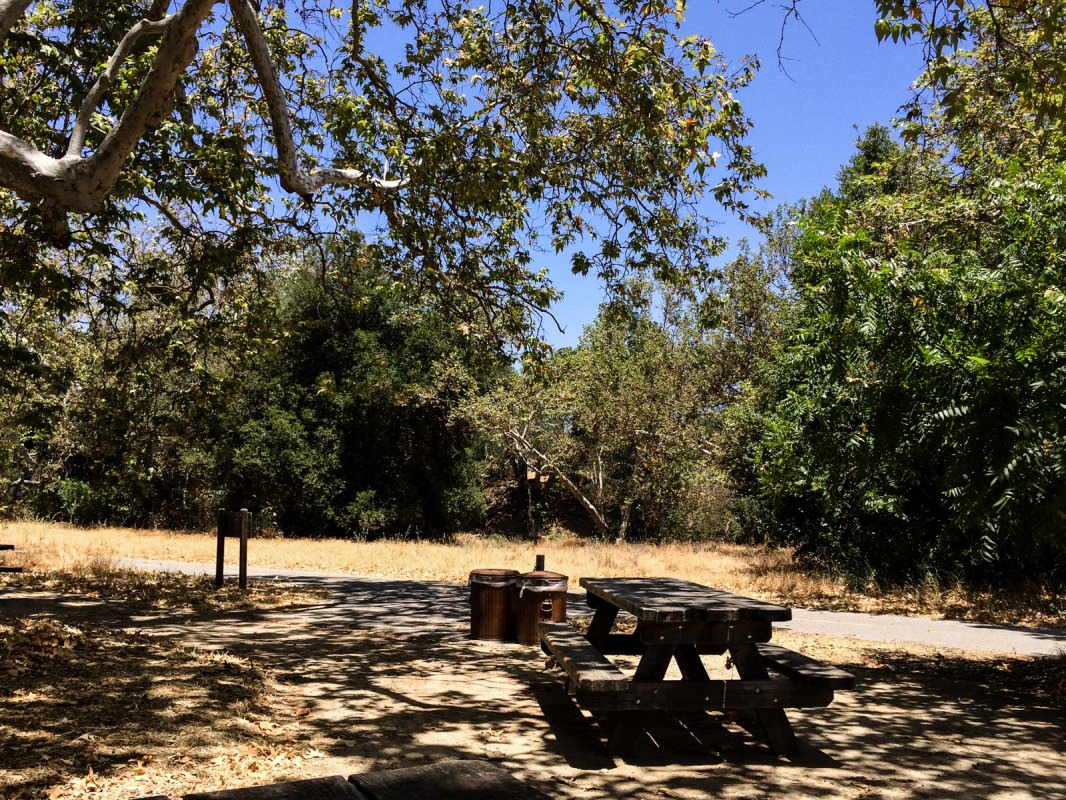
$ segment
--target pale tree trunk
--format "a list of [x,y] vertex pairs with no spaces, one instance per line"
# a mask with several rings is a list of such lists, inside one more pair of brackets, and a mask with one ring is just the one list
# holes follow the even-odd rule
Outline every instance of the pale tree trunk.
[[22,17],[30,4],[31,0],[0,0],[0,40],[4,39],[10,31],[18,22]]
[[284,93],[276,74],[256,12],[249,0],[229,0],[238,27],[245,39],[254,69],[268,107],[280,168],[280,183],[285,190],[309,197],[328,184],[352,185],[383,190],[395,190],[405,186],[407,180],[379,178],[355,169],[324,169],[307,172],[299,170],[296,147],[293,138],[289,113],[285,103]]
[[603,515],[597,507],[566,474],[553,465],[551,461],[528,441],[522,433],[512,429],[505,432],[521,458],[530,461],[530,455],[535,461],[538,471],[555,477],[574,498],[588,515],[593,522],[598,535],[604,538],[609,537],[609,530]]
[[[75,133],[84,137],[84,122],[103,98],[108,84],[135,41],[145,35],[160,35],[161,39],[155,60],[134,98],[94,153],[84,157],[76,140],[71,143],[77,151],[55,159],[5,131],[0,131],[0,182],[24,199],[64,211],[90,213],[98,210],[117,181],[128,158],[148,128],[157,124],[171,111],[178,81],[198,51],[198,28],[219,0],[189,0],[175,13],[161,20],[140,22],[123,38],[104,73],[88,94],[76,118]],[[0,8],[0,18],[5,22],[7,9]],[[13,11],[20,3],[9,5]]]
[[634,503],[633,499],[627,499],[622,508],[621,519],[618,534],[615,541],[622,544],[626,539],[632,511]]

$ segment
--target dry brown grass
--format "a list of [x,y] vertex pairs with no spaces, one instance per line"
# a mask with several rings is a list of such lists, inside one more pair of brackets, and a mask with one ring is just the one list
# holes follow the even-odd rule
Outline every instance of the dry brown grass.
[[240,590],[235,582],[229,581],[218,590],[210,577],[127,569],[116,565],[114,543],[106,536],[112,529],[97,529],[104,536],[91,546],[83,547],[77,537],[80,529],[62,528],[52,537],[44,526],[28,526],[25,531],[15,531],[8,525],[0,529],[0,541],[17,546],[15,551],[1,551],[6,562],[23,566],[25,572],[18,574],[0,574],[0,586],[78,594],[158,608],[187,609],[201,613],[242,609],[267,609],[314,604],[322,601],[330,594],[326,589],[269,581],[249,581],[247,590]]
[[[835,597],[846,592],[842,584],[800,570],[788,550],[723,543],[687,544],[616,544],[565,537],[532,543],[511,541],[496,537],[462,535],[453,543],[386,540],[371,542],[324,539],[255,538],[250,544],[249,562],[255,566],[444,581],[465,582],[472,569],[490,567],[532,569],[535,554],[544,554],[549,569],[567,574],[574,585],[584,575],[670,575],[737,591],[754,591],[765,596],[784,597],[794,595]],[[0,525],[0,540],[16,544],[17,552],[13,558],[34,567],[60,570],[91,561],[127,558],[212,563],[215,558],[215,534],[110,528],[81,528],[60,524],[32,522],[13,522]]]
[[298,698],[261,668],[242,658],[188,648],[138,635],[51,619],[0,619],[0,797],[57,800],[89,796],[109,800],[162,793],[172,794],[287,779],[311,770],[322,755],[301,721],[307,710],[293,704]]
[[246,589],[240,589],[235,581],[227,581],[222,588],[215,588],[213,577],[115,568],[95,562],[87,568],[36,571],[0,576],[0,585],[61,593],[71,593],[155,608],[190,610],[197,613],[238,610],[290,608],[321,603],[331,594],[328,589],[270,581],[249,581]]
[[[673,576],[792,605],[820,608],[944,616],[981,621],[1066,627],[1066,597],[1045,586],[1021,587],[1011,592],[989,591],[962,586],[927,583],[918,586],[885,590],[871,585],[861,592],[850,590],[844,582],[801,567],[790,550],[716,542],[693,544],[617,544],[562,537],[531,543],[465,534],[452,543],[394,540],[370,542],[269,538],[254,539],[250,545],[250,563],[256,566],[416,579],[464,582],[472,569],[492,567],[531,570],[535,554],[545,554],[548,568],[568,575],[573,586],[583,576]],[[108,561],[119,557],[211,563],[215,557],[215,537],[206,533],[150,531],[115,528],[79,528],[54,523],[14,522],[0,525],[0,541],[12,543],[19,549],[8,560],[58,570],[96,560]]]

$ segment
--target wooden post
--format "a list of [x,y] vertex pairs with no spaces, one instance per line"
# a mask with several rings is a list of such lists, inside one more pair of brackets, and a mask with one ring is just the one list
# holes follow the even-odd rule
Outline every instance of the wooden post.
[[225,509],[218,509],[217,538],[216,566],[215,585],[216,588],[221,588],[223,584],[224,574],[224,562],[225,538],[228,532],[228,515]]
[[539,554],[535,556],[535,564],[534,571],[545,571],[545,556]]
[[239,587],[242,591],[247,589],[247,565],[248,539],[251,533],[252,521],[252,517],[249,509],[241,509],[240,514],[240,538],[239,561]]

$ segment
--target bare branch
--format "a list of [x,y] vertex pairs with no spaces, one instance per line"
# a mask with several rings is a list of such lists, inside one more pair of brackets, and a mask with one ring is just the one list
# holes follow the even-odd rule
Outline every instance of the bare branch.
[[[784,44],[787,31],[790,20],[794,20],[805,28],[812,38],[816,45],[820,45],[816,35],[800,12],[800,6],[801,0],[787,0],[776,5],[779,10],[783,12],[776,51],[777,64],[782,73],[791,79],[790,75],[785,67],[785,62],[791,60],[784,55]],[[752,0],[748,5],[737,11],[726,11],[731,18],[737,18],[765,4],[768,0]]]
[[170,222],[172,226],[179,230],[187,236],[192,234],[191,230],[178,216],[176,212],[164,203],[156,199],[141,191],[137,195],[141,201],[156,208]]
[[161,35],[173,16],[169,16],[159,20],[151,21],[146,19],[139,22],[125,35],[109,61],[107,66],[85,98],[75,121],[66,153],[67,157],[80,155],[85,143],[92,114],[96,109],[115,78],[119,69],[135,43],[144,36],[150,34]]
[[229,0],[235,21],[246,42],[250,58],[268,108],[277,151],[281,185],[286,190],[309,198],[328,184],[350,185],[389,191],[401,189],[409,183],[407,179],[389,179],[373,176],[361,170],[331,168],[305,172],[299,169],[289,114],[283,90],[276,74],[265,37],[260,26],[255,10],[249,0]]
[[598,533],[604,537],[608,536],[609,531],[603,514],[568,476],[553,465],[551,461],[525,438],[523,434],[514,429],[505,431],[505,435],[510,439],[518,455],[526,461],[531,454],[537,461],[537,471],[555,476],[582,507],[591,518]]

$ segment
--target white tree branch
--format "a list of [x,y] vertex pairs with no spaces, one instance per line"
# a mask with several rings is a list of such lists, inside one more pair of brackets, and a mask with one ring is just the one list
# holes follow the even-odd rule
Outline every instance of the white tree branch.
[[[154,0],[148,19],[139,22],[124,36],[104,70],[80,105],[65,156],[55,159],[11,133],[0,129],[0,185],[11,189],[23,199],[59,213],[66,212],[97,212],[121,175],[127,160],[147,130],[171,113],[181,77],[197,52],[199,26],[221,0],[187,0],[171,15],[163,17],[168,4],[163,0]],[[229,0],[237,25],[247,43],[252,64],[266,100],[277,147],[281,186],[287,190],[309,197],[328,184],[352,185],[393,192],[406,186],[409,180],[377,177],[360,170],[331,168],[306,172],[299,169],[288,109],[257,15],[248,0]],[[136,42],[146,35],[161,35],[155,59],[134,98],[94,152],[82,155],[92,116]],[[0,0],[0,41],[20,19],[30,4],[28,0]]]
[[66,153],[67,156],[76,156],[81,154],[89,128],[91,117],[111,85],[134,44],[142,37],[149,34],[161,35],[173,17],[169,16],[159,20],[141,20],[126,34],[115,51],[104,70],[84,100],[75,121]]
[[30,4],[31,0],[0,0],[0,41],[2,41],[23,16],[26,10]]
[[172,109],[177,83],[197,53],[199,27],[219,0],[188,0],[173,16],[167,25],[154,62],[134,99],[124,111],[118,123],[108,134],[95,153],[89,157],[91,171],[97,171],[95,177],[100,183],[98,205],[117,181],[126,160],[149,127],[159,123]]
[[520,457],[527,459],[530,454],[538,460],[538,471],[555,476],[582,507],[591,518],[599,534],[605,537],[609,534],[607,525],[602,513],[571,479],[551,463],[551,461],[516,430],[510,429],[504,433],[512,442]]
[[[178,81],[196,54],[199,27],[219,0],[188,0],[166,23],[155,60],[134,98],[95,152],[85,158],[76,152],[57,159],[47,155],[20,138],[0,129],[0,184],[14,191],[25,200],[65,212],[93,212],[98,210],[117,181],[127,159],[148,128],[167,115],[172,106]],[[24,4],[0,0],[0,23],[7,23],[7,17]],[[157,12],[163,3],[153,3],[153,12]]]
[[279,81],[255,10],[249,0],[228,0],[237,26],[246,41],[250,58],[268,108],[277,151],[281,185],[287,191],[306,196],[315,194],[328,184],[351,185],[388,191],[395,191],[408,185],[408,179],[388,179],[371,175],[361,170],[330,168],[305,172],[299,168],[290,119],[283,90]]

